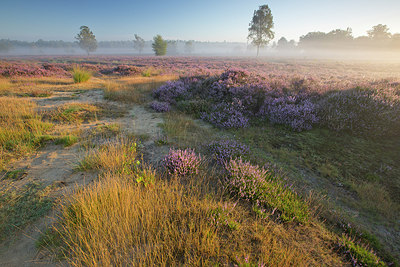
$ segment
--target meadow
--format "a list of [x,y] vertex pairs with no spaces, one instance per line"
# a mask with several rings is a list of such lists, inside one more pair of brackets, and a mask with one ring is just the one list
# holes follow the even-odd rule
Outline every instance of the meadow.
[[[400,65],[393,63],[348,62],[253,58],[155,57],[94,56],[90,57],[41,57],[7,58],[0,62],[0,263],[18,264],[20,260],[79,266],[147,265],[322,266],[398,266],[400,256],[400,119]],[[20,244],[30,247],[29,253],[20,249]]]

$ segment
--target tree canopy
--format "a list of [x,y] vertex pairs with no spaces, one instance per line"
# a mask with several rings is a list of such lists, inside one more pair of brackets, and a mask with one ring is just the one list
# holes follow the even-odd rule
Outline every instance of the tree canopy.
[[160,56],[165,55],[167,51],[167,41],[164,40],[161,35],[158,35],[153,38],[153,42],[152,46],[153,50],[155,53],[155,55]]
[[142,53],[143,50],[145,45],[145,40],[136,34],[134,35],[135,39],[134,41],[133,39],[134,47],[137,51],[138,50],[139,53]]
[[86,51],[89,56],[90,51],[91,52],[94,52],[97,48],[97,41],[94,34],[93,33],[87,26],[81,26],[80,29],[80,33],[74,38],[78,40],[79,47]]
[[254,14],[252,20],[249,25],[249,31],[248,38],[257,48],[257,57],[259,53],[259,48],[269,43],[274,37],[274,33],[272,29],[274,25],[273,21],[273,17],[270,9],[267,5],[263,5],[259,7],[259,9],[254,11]]

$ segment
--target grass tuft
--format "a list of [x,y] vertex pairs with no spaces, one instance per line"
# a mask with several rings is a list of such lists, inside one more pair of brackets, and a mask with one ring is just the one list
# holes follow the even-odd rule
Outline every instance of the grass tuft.
[[74,82],[77,83],[81,83],[86,82],[91,78],[92,74],[87,70],[78,66],[78,67],[73,68],[73,72],[72,73]]

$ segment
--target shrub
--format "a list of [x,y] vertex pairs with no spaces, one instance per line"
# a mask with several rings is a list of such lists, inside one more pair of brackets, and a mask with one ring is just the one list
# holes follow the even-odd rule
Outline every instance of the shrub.
[[171,104],[175,104],[177,100],[184,98],[184,97],[188,92],[186,84],[182,81],[181,80],[177,81],[169,81],[164,85],[160,87],[153,91],[153,97],[161,101],[170,103]]
[[73,79],[75,83],[79,83],[86,82],[91,78],[92,74],[88,71],[85,69],[78,67],[74,67],[73,70]]
[[286,186],[281,180],[281,178],[276,176],[274,172],[269,169],[262,168],[258,166],[255,166],[248,162],[242,161],[241,158],[236,160],[231,160],[225,164],[227,176],[224,182],[226,190],[234,196],[249,202],[253,205],[255,210],[261,215],[274,214],[278,214],[281,220],[285,222],[295,221],[301,223],[307,223],[309,218],[309,210],[307,204],[298,197],[296,193]]
[[168,112],[170,110],[170,106],[169,103],[165,102],[154,101],[150,103],[150,107],[154,110],[158,112]]
[[181,150],[179,149],[175,150],[171,149],[170,150],[169,154],[165,157],[164,162],[166,168],[169,174],[173,175],[184,176],[193,175],[198,174],[201,158],[200,156],[196,155],[194,151],[190,149]]
[[327,95],[320,101],[321,124],[331,129],[338,131],[348,131],[355,134],[366,135],[370,136],[373,135],[378,136],[389,135],[398,133],[400,126],[399,118],[400,116],[400,98],[396,93],[394,89],[387,88],[384,90],[374,90],[357,88],[353,90],[334,92]]
[[263,105],[260,110],[259,115],[264,116],[269,119],[270,122],[274,124],[281,124],[286,125],[290,127],[296,131],[308,130],[312,129],[312,126],[317,123],[319,119],[317,115],[317,110],[316,105],[312,103],[309,99],[303,99],[306,97],[294,96],[285,96],[276,98],[267,97],[265,100]]
[[223,165],[227,162],[232,159],[243,158],[247,158],[249,155],[249,148],[246,146],[234,140],[230,139],[224,139],[226,140],[215,141],[211,142],[208,146],[208,150],[213,156],[219,164]]
[[229,129],[230,128],[244,128],[249,125],[249,121],[248,117],[243,114],[243,106],[240,101],[233,101],[235,102],[228,103],[224,102],[219,104],[214,105],[210,113],[205,113],[205,112],[201,114],[201,119],[208,121],[217,127]]

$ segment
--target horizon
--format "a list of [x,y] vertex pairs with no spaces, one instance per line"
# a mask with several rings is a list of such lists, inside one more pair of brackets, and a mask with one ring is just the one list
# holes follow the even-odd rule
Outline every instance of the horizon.
[[332,3],[319,3],[314,0],[298,3],[291,3],[275,0],[266,2],[253,0],[245,3],[238,0],[214,2],[207,0],[200,3],[190,3],[179,0],[166,2],[154,1],[152,5],[124,0],[117,5],[104,1],[97,1],[96,5],[92,5],[93,1],[78,4],[76,0],[60,3],[47,0],[40,0],[35,2],[20,0],[13,1],[5,0],[0,11],[0,24],[9,26],[3,28],[0,34],[0,39],[18,40],[30,42],[40,40],[60,40],[71,42],[79,31],[79,26],[86,25],[93,31],[98,41],[131,41],[135,33],[142,37],[147,41],[151,41],[154,35],[161,34],[166,40],[193,40],[201,42],[215,42],[246,43],[248,26],[254,11],[262,4],[268,4],[272,11],[275,27],[274,26],[275,37],[271,42],[279,40],[281,37],[298,42],[300,36],[316,31],[327,32],[336,29],[352,28],[354,37],[365,36],[372,26],[379,24],[387,25],[392,33],[400,33],[400,22],[397,18],[396,10],[400,9],[400,2],[389,0],[366,4],[362,1],[358,0],[347,3],[343,0]]

